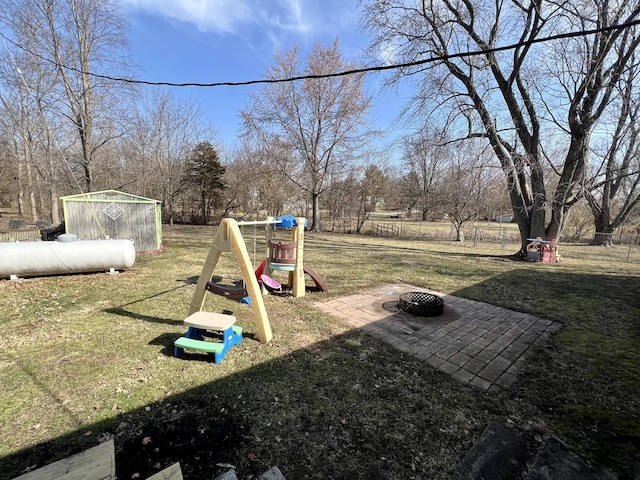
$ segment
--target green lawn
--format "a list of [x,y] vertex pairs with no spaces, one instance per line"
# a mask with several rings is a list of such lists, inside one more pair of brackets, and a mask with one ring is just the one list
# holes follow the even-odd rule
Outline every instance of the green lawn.
[[[234,464],[241,479],[278,465],[287,478],[348,478],[447,479],[490,420],[504,421],[540,437],[553,433],[590,459],[602,463],[623,478],[632,478],[633,463],[640,458],[640,264],[623,246],[610,249],[580,245],[561,246],[561,264],[545,265],[511,260],[518,243],[465,244],[309,233],[305,236],[305,262],[325,279],[331,293],[308,295],[302,299],[268,296],[265,301],[275,339],[267,346],[255,340],[256,327],[250,307],[208,293],[205,308],[212,311],[232,311],[246,335],[219,366],[194,356],[183,360],[172,357],[173,341],[185,331],[183,324],[215,227],[174,226],[164,228],[165,248],[160,254],[138,256],[134,267],[120,275],[92,274],[0,281],[0,478],[12,478],[26,469],[67,456],[106,438],[115,438],[119,478],[145,477],[175,461],[180,461],[186,478],[211,478],[224,469],[216,464]],[[312,307],[317,298],[349,294],[391,282],[403,282],[530,313],[565,325],[534,358],[513,389],[496,396],[456,383],[419,360],[406,356]],[[215,275],[228,284],[241,278],[232,255],[223,256]],[[253,226],[244,231],[252,261],[259,263],[265,239],[258,238],[253,259]]]

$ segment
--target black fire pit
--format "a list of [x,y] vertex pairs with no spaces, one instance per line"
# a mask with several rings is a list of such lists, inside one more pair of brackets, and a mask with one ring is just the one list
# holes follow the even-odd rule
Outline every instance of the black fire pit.
[[429,317],[443,315],[444,301],[442,298],[432,294],[421,292],[408,292],[399,295],[398,308],[407,313],[418,316],[425,316]]

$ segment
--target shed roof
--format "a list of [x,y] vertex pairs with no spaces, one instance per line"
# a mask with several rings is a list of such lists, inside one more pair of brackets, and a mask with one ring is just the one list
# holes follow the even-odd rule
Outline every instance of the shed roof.
[[[111,195],[115,196],[126,197],[126,200],[122,198],[119,199],[115,198],[108,198],[109,200],[117,202],[118,201],[124,201],[142,203],[162,203],[158,200],[149,198],[116,190],[104,190],[102,191],[90,192],[71,195],[60,197],[63,200],[79,201],[104,200],[106,195]],[[99,196],[103,196],[97,199],[95,197]]]

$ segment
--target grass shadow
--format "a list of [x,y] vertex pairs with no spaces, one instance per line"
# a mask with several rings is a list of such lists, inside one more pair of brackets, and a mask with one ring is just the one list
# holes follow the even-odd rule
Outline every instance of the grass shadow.
[[[42,466],[93,446],[102,439],[113,438],[116,446],[116,471],[119,478],[146,478],[172,463],[180,462],[185,479],[213,478],[226,469],[218,465],[233,464],[241,478],[251,478],[278,464],[286,478],[406,478],[407,468],[424,473],[424,478],[445,478],[455,466],[455,462],[472,443],[473,433],[463,434],[464,429],[478,429],[486,419],[487,401],[468,390],[461,391],[440,374],[425,368],[420,362],[408,358],[399,364],[396,351],[359,332],[350,332],[201,385],[146,406],[91,425],[0,459],[0,478],[11,479],[28,469]],[[454,400],[473,407],[479,414],[470,427],[468,419],[443,413],[454,409]],[[162,335],[151,343],[166,350],[170,347],[170,335]],[[241,344],[232,348],[223,362],[233,362],[233,356],[243,355]],[[448,454],[435,462],[431,460],[435,447],[447,448]],[[186,365],[195,361],[210,361],[199,355],[192,360],[171,359]],[[451,429],[458,431],[465,438],[446,440]],[[428,399],[420,392],[438,390],[436,399]],[[430,460],[420,463],[426,451]],[[406,417],[406,411],[412,411],[410,422]],[[220,367],[211,363],[211,370]]]
[[176,325],[182,322],[174,319],[168,319],[145,315],[130,311],[120,307],[114,307],[105,309],[103,311],[110,314],[117,315],[147,322],[161,324]]
[[[145,478],[179,460],[185,479],[214,478],[224,470],[219,464],[234,464],[241,478],[251,478],[278,464],[286,478],[448,479],[489,420],[508,420],[542,435],[551,431],[619,474],[620,478],[630,478],[634,460],[640,457],[639,392],[640,345],[637,340],[640,305],[640,277],[581,274],[542,267],[517,269],[458,290],[452,294],[560,321],[566,326],[548,346],[535,356],[523,379],[502,396],[489,395],[459,384],[414,357],[406,355],[356,329],[333,336],[326,316],[302,303],[302,315],[314,319],[312,327],[326,339],[287,350],[277,339],[269,346],[239,344],[230,350],[222,365],[208,364],[197,386],[136,409],[124,412],[0,459],[0,478],[8,479],[83,450],[107,438],[115,439],[118,478]],[[141,347],[164,356],[154,368],[179,374],[197,363],[171,357],[174,334],[162,333]],[[177,321],[138,314],[123,308],[137,301],[104,311],[151,323],[176,325]],[[281,328],[290,328],[284,319]]]
[[174,357],[174,342],[180,336],[172,333],[164,333],[154,338],[147,345],[160,346],[163,348],[158,353],[169,357]]

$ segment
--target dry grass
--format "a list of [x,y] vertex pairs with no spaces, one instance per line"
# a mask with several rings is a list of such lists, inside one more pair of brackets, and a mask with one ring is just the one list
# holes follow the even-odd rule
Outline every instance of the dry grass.
[[[11,478],[28,467],[52,461],[109,437],[115,437],[119,478],[150,475],[159,467],[180,460],[186,478],[211,478],[220,470],[216,463],[234,463],[243,479],[277,464],[288,478],[350,478],[447,479],[490,419],[513,422],[518,428],[540,435],[554,433],[590,458],[604,463],[624,478],[631,478],[632,466],[640,452],[640,404],[636,394],[640,389],[640,264],[624,262],[627,251],[581,246],[563,246],[563,262],[558,265],[529,264],[510,259],[518,245],[492,246],[397,240],[344,235],[307,234],[305,249],[306,262],[327,281],[333,297],[392,282],[403,282],[483,301],[564,322],[565,327],[533,360],[532,366],[511,391],[492,396],[455,383],[416,359],[408,357],[311,307],[317,296],[300,299],[268,297],[267,307],[275,337],[270,346],[253,340],[256,327],[249,307],[209,294],[206,308],[213,311],[231,310],[245,330],[245,340],[218,366],[197,358],[173,359],[172,342],[185,331],[182,323],[215,228],[182,226],[165,228],[166,247],[161,254],[139,256],[135,267],[117,276],[96,274],[0,281],[0,386],[0,473],[0,478]],[[225,256],[215,274],[229,282],[240,278],[232,257]],[[253,252],[252,229],[248,230],[249,252]],[[260,239],[255,251],[265,249]]]

